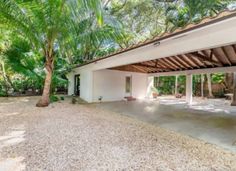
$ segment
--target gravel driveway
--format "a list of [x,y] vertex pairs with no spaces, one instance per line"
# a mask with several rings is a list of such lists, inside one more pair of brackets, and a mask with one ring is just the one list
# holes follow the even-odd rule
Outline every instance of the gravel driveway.
[[210,144],[157,127],[116,113],[96,108],[92,105],[77,105],[70,104],[68,100],[59,103],[55,103],[46,108],[38,108],[34,107],[38,97],[22,98],[0,98],[0,171],[11,170],[17,171],[21,170],[36,171],[76,171],[81,170],[85,171],[98,170],[154,170],[167,171],[188,170],[199,171],[203,170],[210,171],[218,171],[236,170],[236,155]]

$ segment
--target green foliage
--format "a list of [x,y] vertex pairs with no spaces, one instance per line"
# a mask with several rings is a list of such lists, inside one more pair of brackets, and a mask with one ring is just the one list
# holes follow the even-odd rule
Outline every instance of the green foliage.
[[[66,87],[68,83],[66,76],[67,72],[76,64],[80,64],[97,58],[112,52],[120,47],[123,48],[147,38],[155,36],[167,31],[175,30],[178,27],[182,27],[191,22],[197,22],[207,16],[212,16],[224,9],[236,7],[235,0],[189,0],[167,1],[139,0],[116,0],[103,2],[99,0],[75,0],[71,1],[59,0],[34,1],[34,0],[21,1],[5,0],[0,0],[0,95],[7,95],[11,89],[21,92],[31,88],[42,90],[45,76],[45,59],[48,53],[53,54],[54,62],[54,69],[51,88],[53,94],[57,88]],[[175,77],[160,77],[158,81],[158,91],[163,94],[172,94],[175,84]],[[222,83],[224,80],[224,74],[212,74],[212,83]],[[179,93],[185,93],[185,77],[181,75],[178,79],[179,83]],[[194,83],[199,83],[199,76],[193,76]]]
[[7,97],[8,96],[6,92],[1,90],[0,91],[0,97]]
[[[0,21],[5,24],[4,27],[6,26],[5,31],[8,30],[12,33],[16,32],[17,34],[16,38],[11,37],[10,46],[5,50],[4,54],[5,58],[4,62],[8,63],[9,72],[20,74],[29,84],[33,81],[33,87],[42,88],[43,80],[45,76],[44,69],[44,64],[48,56],[53,58],[54,64],[54,69],[51,88],[53,93],[57,87],[66,87],[67,82],[65,76],[68,70],[75,64],[82,63],[92,59],[96,56],[113,51],[116,44],[114,40],[122,37],[121,25],[113,18],[106,14],[102,7],[101,0],[92,0],[88,1],[82,0],[69,1],[59,0],[35,1],[10,1],[0,0]],[[16,88],[20,89],[19,80],[16,80]],[[107,46],[111,43],[113,46]]]
[[169,30],[173,30],[179,27],[183,27],[189,23],[196,22],[194,23],[198,22],[205,17],[217,15],[216,14],[223,10],[228,8],[230,4],[232,4],[236,2],[233,0],[183,0],[181,1],[177,1],[174,3],[169,4],[167,8],[166,9],[166,17],[167,15],[166,21],[168,29]]
[[[11,41],[11,45],[4,51],[3,55],[3,59],[7,68],[9,74],[10,72],[12,76],[10,76],[13,88],[15,92],[23,92],[28,89],[31,88],[39,90],[43,88],[44,69],[43,57],[38,53],[33,50],[29,42],[21,36],[17,36],[13,34],[9,37]],[[55,62],[55,67],[54,65],[55,70],[53,75],[52,84],[52,93],[58,87],[67,87],[67,80],[65,76],[66,72],[66,62],[64,58],[58,57]]]
[[173,76],[168,76],[162,77],[163,76],[159,77],[158,83],[159,84],[155,87],[158,88],[160,94],[173,94],[174,87],[175,83],[175,77]]
[[58,97],[59,96],[54,95],[50,95],[50,101],[51,103],[56,102],[60,100]]
[[225,74],[223,73],[214,73],[216,74],[212,74],[211,79],[212,77],[212,83],[223,83],[225,79]]

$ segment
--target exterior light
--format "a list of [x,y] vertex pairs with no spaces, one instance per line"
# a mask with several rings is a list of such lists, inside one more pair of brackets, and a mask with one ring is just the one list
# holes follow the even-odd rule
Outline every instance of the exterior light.
[[156,43],[155,41],[153,45],[156,47],[160,45],[161,44],[158,40]]

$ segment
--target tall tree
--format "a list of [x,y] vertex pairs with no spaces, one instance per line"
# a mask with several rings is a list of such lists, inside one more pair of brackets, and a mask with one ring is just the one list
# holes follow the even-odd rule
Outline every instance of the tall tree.
[[49,0],[45,1],[41,0],[35,1],[32,0],[26,1],[0,0],[0,9],[1,21],[14,27],[19,33],[23,35],[27,38],[32,42],[34,47],[40,51],[45,59],[45,71],[46,75],[45,77],[43,93],[41,98],[35,106],[44,107],[49,105],[50,101],[49,97],[54,66],[55,56],[55,51],[59,46],[61,37],[64,37],[67,33],[68,26],[73,22],[73,18],[75,14],[70,11],[70,5],[75,6],[79,10],[77,11],[80,15],[82,20],[85,15],[89,13],[94,14],[96,20],[100,26],[103,22],[101,5],[99,0],[92,0],[88,2],[84,0],[71,1],[59,0]]
[[182,27],[189,23],[196,22],[197,22],[206,17],[215,15],[221,11],[228,8],[228,6],[234,2],[234,0],[207,0],[180,0],[173,3],[169,4],[167,8],[166,9],[166,20],[167,30],[173,30],[179,27]]

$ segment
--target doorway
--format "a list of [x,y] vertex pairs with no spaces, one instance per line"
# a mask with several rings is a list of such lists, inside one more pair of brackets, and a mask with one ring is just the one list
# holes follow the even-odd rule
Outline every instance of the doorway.
[[80,74],[76,75],[74,77],[74,93],[76,96],[80,96]]
[[130,76],[126,76],[125,79],[125,93],[126,97],[132,96],[132,77]]

